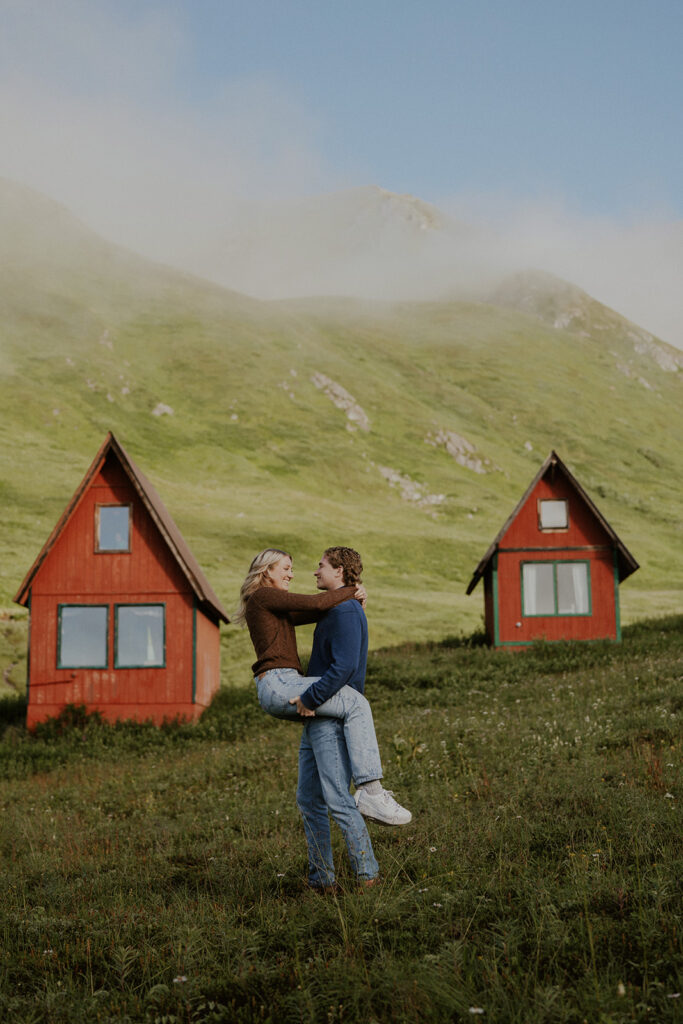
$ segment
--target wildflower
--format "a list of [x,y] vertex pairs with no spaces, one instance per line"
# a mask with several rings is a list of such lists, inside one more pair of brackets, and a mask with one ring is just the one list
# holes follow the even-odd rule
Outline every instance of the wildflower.
[[426,887],[418,889],[419,894],[420,893],[423,893],[428,891],[428,888]]
[[665,798],[668,799],[675,799],[674,795],[668,792],[665,794]]
[[434,902],[433,905],[433,907],[438,908],[442,908],[442,903],[438,902]]
[[429,848],[429,852],[432,853],[433,853],[437,852],[437,848],[433,846]]
[[280,878],[281,878],[285,877],[285,873],[277,873],[277,877]]
[[619,997],[623,997],[626,993],[626,989],[623,983],[624,982],[619,982],[618,986],[617,987],[617,993]]
[[470,1007],[469,1009],[469,1013],[473,1015],[483,1015],[484,1013],[485,1012],[483,1008],[477,1007]]
[[182,975],[178,975],[173,979],[173,983],[175,984],[179,984],[187,982],[187,976]]

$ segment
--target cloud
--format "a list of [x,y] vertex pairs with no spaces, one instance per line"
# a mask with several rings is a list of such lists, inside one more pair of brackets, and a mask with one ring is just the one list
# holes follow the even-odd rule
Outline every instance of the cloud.
[[[364,289],[391,297],[391,282],[406,298],[417,276],[410,255],[402,256],[403,232],[369,219],[367,249],[353,252],[352,225],[344,216],[321,230],[283,216],[279,241],[266,238],[277,218],[271,205],[245,210],[245,202],[299,198],[349,185],[323,155],[325,126],[311,112],[311,106],[284,83],[266,75],[234,77],[229,68],[201,79],[201,55],[194,52],[184,3],[97,0],[0,0],[0,175],[23,182],[60,201],[101,234],[153,258],[189,268],[257,294],[277,285],[283,289],[297,277],[312,288],[352,290],[360,278]],[[683,222],[664,214],[634,218],[628,223],[582,217],[560,201],[525,201],[488,195],[455,197],[440,204],[464,226],[459,247],[417,244],[423,297],[425,282],[441,290],[451,274],[473,289],[506,271],[535,266],[564,277],[660,337],[683,348],[683,290],[679,284],[683,258]],[[242,238],[246,245],[255,226],[261,250],[238,251]],[[256,275],[267,270],[271,280],[259,282]],[[326,239],[334,252],[326,266]]]
[[683,264],[683,222],[662,214],[643,215],[621,222],[604,218],[589,218],[572,211],[561,201],[516,202],[488,196],[454,199],[446,204],[456,216],[470,216],[489,227],[489,244],[492,260],[511,269],[537,268],[549,271],[578,285],[600,301],[671,344],[683,349],[683,290],[681,286],[681,268]]
[[226,78],[212,83],[201,103],[189,100],[182,86],[183,71],[192,59],[180,16],[174,6],[111,6],[97,0],[66,0],[50,6],[38,0],[0,0],[0,18],[5,18],[0,45],[0,136],[3,140],[0,175],[18,180],[59,200],[98,231],[149,256],[162,259],[179,244],[194,250],[239,199],[293,194],[319,187],[330,177],[315,143],[318,124],[282,83],[263,77]]

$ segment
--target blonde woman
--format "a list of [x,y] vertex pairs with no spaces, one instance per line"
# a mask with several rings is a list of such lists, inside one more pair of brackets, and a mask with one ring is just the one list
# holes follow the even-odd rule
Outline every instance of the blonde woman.
[[[293,575],[292,557],[281,549],[266,549],[254,557],[241,589],[239,607],[232,621],[247,624],[256,655],[253,667],[259,702],[264,711],[277,718],[300,721],[314,715],[342,720],[352,773],[357,790],[356,799],[358,807],[365,816],[386,824],[404,824],[411,820],[410,812],[400,806],[381,785],[382,768],[370,705],[362,693],[367,652],[367,631],[362,661],[362,672],[353,679],[345,669],[335,672],[323,688],[317,686],[321,677],[303,677],[296,643],[295,626],[320,621],[327,611],[346,601],[356,600],[363,606],[367,595],[359,580],[345,582],[343,568],[331,566],[324,556],[316,573],[320,592],[312,595],[291,594],[289,588]],[[345,676],[354,684],[346,685]],[[331,552],[351,549],[327,549]],[[320,703],[322,692],[326,698]]]

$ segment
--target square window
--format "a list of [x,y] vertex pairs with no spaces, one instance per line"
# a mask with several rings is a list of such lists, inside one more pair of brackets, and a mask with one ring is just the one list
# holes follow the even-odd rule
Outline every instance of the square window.
[[108,606],[60,605],[58,611],[58,645],[57,668],[106,668],[108,664],[107,640],[108,634]]
[[130,552],[130,529],[131,509],[130,505],[96,505],[96,552]]
[[539,526],[540,530],[550,530],[567,529],[569,525],[568,518],[568,501],[565,499],[553,499],[551,500],[540,500],[538,504]]
[[117,605],[116,613],[115,668],[133,667],[165,667],[165,605]]

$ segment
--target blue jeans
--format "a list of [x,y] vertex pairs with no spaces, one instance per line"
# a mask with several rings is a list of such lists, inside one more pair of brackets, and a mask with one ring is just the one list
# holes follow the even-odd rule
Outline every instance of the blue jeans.
[[[382,768],[371,709],[368,700],[351,686],[346,685],[315,710],[315,717],[339,719],[343,724],[345,738],[353,776],[356,786],[382,777]],[[256,680],[258,698],[261,708],[273,717],[306,722],[311,720],[299,715],[294,705],[289,704],[289,699],[301,695],[318,677],[304,677],[294,669],[284,668],[267,671],[261,678]]]
[[328,718],[309,718],[304,726],[299,753],[299,773],[297,793],[297,804],[302,815],[308,851],[309,884],[315,888],[334,884],[335,878],[330,829],[329,813],[340,827],[345,840],[353,871],[359,879],[367,879],[377,877],[379,870],[366,825],[349,791],[351,768],[341,721]]

